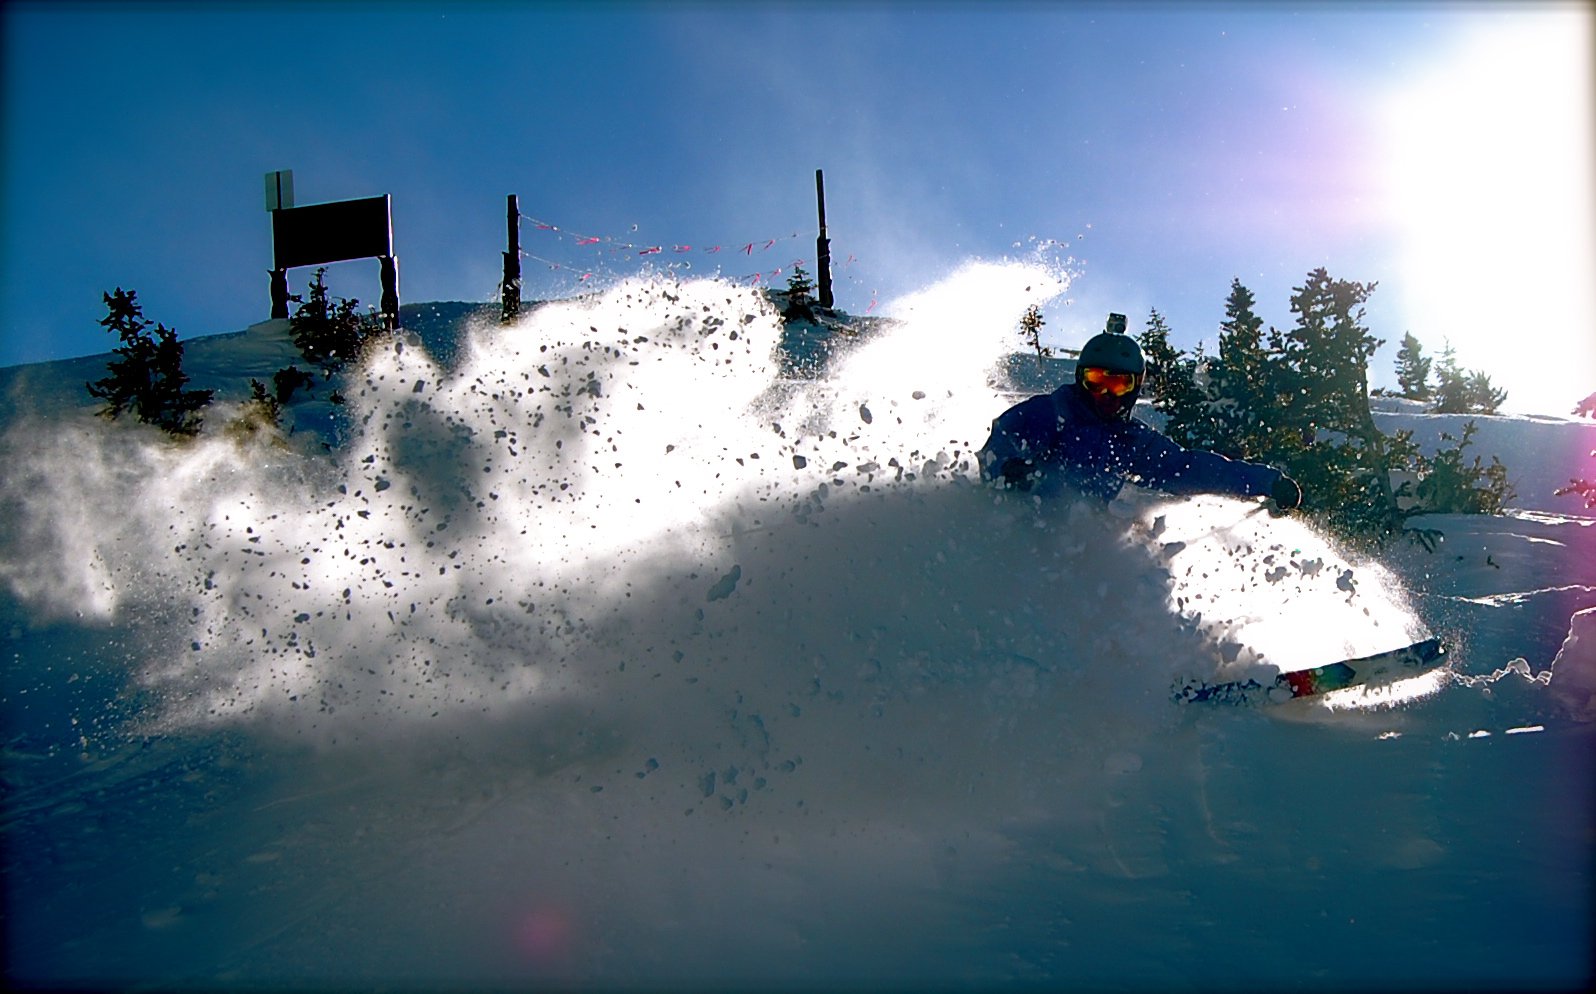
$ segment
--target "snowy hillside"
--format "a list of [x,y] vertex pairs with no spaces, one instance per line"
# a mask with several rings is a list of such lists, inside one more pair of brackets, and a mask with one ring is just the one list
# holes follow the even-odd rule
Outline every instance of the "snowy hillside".
[[[784,378],[775,347],[785,330],[763,296],[719,282],[627,282],[593,298],[542,305],[513,327],[468,320],[442,363],[443,331],[399,341],[340,387],[347,404],[297,404],[285,443],[208,433],[179,446],[141,426],[98,420],[81,383],[103,374],[104,357],[0,371],[0,631],[6,635],[4,790],[8,978],[39,986],[384,987],[1362,988],[1565,988],[1590,983],[1596,648],[1596,517],[1550,491],[1590,467],[1596,422],[1546,418],[1479,419],[1478,447],[1506,462],[1519,495],[1509,516],[1430,519],[1447,537],[1436,554],[1402,545],[1373,562],[1343,551],[1300,520],[1227,499],[1125,495],[1107,509],[997,494],[975,483],[971,455],[1006,402],[988,382],[1025,307],[1063,289],[1035,268],[978,264],[923,292],[811,382]],[[1457,645],[1449,668],[1387,688],[1255,709],[1175,703],[1170,690],[1184,675],[1255,675],[1391,648],[1432,632]],[[249,386],[295,358],[281,322],[186,343],[192,386],[220,388],[207,423],[222,426]],[[1457,421],[1395,408],[1378,416],[1428,442]]]

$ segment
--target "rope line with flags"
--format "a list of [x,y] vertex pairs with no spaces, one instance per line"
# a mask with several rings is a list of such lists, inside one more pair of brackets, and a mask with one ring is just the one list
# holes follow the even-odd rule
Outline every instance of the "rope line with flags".
[[[746,241],[695,246],[689,243],[672,243],[646,244],[626,238],[579,231],[518,211],[521,219],[531,225],[534,231],[546,233],[576,248],[596,249],[611,257],[606,267],[561,262],[522,248],[521,257],[542,264],[551,270],[575,273],[579,283],[585,283],[597,277],[602,268],[612,269],[621,264],[660,257],[667,270],[692,270],[694,257],[739,255],[751,259],[762,256],[782,243],[805,237],[804,233],[796,232]],[[814,265],[814,260],[800,256],[783,265],[739,274],[719,273],[723,278],[752,286],[767,285],[797,267]],[[859,261],[851,254],[840,264],[845,273]],[[877,294],[872,289],[866,314],[878,307]],[[633,223],[630,232],[635,233],[639,226]],[[856,278],[850,278],[857,285],[864,285]]]

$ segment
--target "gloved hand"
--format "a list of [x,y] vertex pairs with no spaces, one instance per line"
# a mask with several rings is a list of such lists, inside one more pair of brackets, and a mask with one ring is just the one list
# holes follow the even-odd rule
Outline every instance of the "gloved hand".
[[1271,497],[1274,502],[1276,510],[1283,512],[1293,510],[1301,505],[1303,496],[1300,485],[1291,477],[1281,474],[1271,489]]
[[1006,482],[1008,487],[1028,492],[1033,481],[1034,466],[1025,460],[1017,458],[1011,458],[1004,463],[1000,470],[999,476]]

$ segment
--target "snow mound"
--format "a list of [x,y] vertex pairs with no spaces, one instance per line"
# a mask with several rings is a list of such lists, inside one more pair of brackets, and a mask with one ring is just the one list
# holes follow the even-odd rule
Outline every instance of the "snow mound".
[[1570,620],[1568,635],[1552,664],[1551,693],[1574,717],[1586,721],[1596,720],[1596,607],[1576,612]]

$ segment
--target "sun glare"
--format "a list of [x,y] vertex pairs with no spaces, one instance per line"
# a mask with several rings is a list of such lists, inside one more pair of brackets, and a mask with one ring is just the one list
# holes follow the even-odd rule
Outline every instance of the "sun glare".
[[1507,409],[1565,413],[1596,384],[1596,350],[1592,280],[1596,262],[1593,238],[1590,13],[1582,7],[1501,16],[1467,37],[1447,61],[1405,85],[1383,108],[1385,178],[1402,261],[1389,289],[1404,300],[1411,331],[1434,357],[1449,340],[1465,369],[1486,369],[1496,386],[1509,390]]

